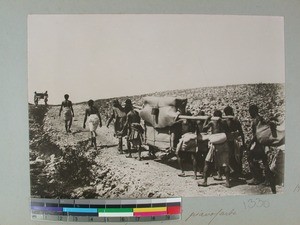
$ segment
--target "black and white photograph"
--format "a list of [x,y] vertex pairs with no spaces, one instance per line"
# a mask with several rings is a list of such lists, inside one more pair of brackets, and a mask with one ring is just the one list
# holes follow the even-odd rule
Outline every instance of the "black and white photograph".
[[96,199],[101,198],[152,198],[260,195],[279,195],[284,193],[285,125],[285,74],[284,17],[263,16],[169,14],[78,14],[42,15],[28,15],[28,97],[30,188],[32,198]]

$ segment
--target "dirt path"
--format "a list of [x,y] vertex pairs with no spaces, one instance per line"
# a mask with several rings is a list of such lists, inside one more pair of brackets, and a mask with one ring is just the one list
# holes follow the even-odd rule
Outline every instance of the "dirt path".
[[[137,153],[133,154],[134,158],[126,158],[124,154],[119,154],[116,144],[117,140],[113,135],[112,127],[106,129],[105,125],[97,130],[98,135],[97,140],[99,146],[98,150],[88,148],[89,134],[88,130],[82,128],[84,115],[83,116],[85,105],[74,105],[75,116],[72,128],[72,134],[67,134],[64,130],[64,125],[62,119],[58,117],[59,107],[51,107],[46,114],[44,120],[44,130],[50,137],[51,142],[59,146],[63,151],[70,146],[78,146],[78,143],[84,143],[81,147],[84,152],[85,156],[91,158],[96,164],[92,166],[93,170],[93,179],[90,183],[78,188],[73,191],[72,197],[86,197],[83,193],[88,190],[92,190],[94,197],[116,198],[147,197],[171,197],[180,196],[184,197],[203,196],[216,196],[237,195],[260,194],[271,194],[270,188],[261,185],[255,186],[250,186],[244,183],[234,184],[233,188],[227,188],[222,185],[223,182],[214,181],[211,176],[208,180],[209,187],[198,187],[196,182],[201,181],[200,177],[196,180],[194,180],[192,171],[187,171],[185,177],[180,177],[177,175],[180,171],[176,166],[176,161],[168,163],[169,165],[146,158],[148,154],[145,150],[142,154],[145,160],[139,161],[136,159]],[[282,187],[277,186],[278,193],[284,191]],[[174,165],[173,168],[170,164]]]
[[[223,181],[214,181],[212,177],[208,178],[209,187],[198,187],[197,182],[201,180],[200,176],[197,180],[194,179],[192,171],[187,171],[185,177],[180,177],[177,175],[180,171],[177,169],[167,165],[151,160],[147,160],[137,161],[137,155],[133,158],[127,158],[123,155],[119,155],[118,151],[114,148],[106,148],[101,150],[99,157],[97,159],[99,163],[112,171],[117,178],[115,185],[117,186],[121,183],[123,185],[120,197],[165,197],[180,196],[184,197],[203,196],[221,196],[232,195],[255,194],[271,194],[270,188],[261,186],[250,186],[246,184],[239,183],[235,183],[232,188],[227,188],[222,185]],[[280,193],[282,188],[277,188]],[[112,193],[112,196],[114,196],[115,189]]]

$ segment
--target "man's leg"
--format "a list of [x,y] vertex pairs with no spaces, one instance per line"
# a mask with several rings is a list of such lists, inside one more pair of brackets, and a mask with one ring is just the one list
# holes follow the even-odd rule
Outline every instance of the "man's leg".
[[222,167],[219,166],[217,169],[217,177],[213,177],[214,180],[221,181],[223,180],[222,175]]
[[149,145],[149,156],[151,156],[155,158],[156,158],[155,151],[154,147],[150,147]]
[[94,131],[94,137],[97,137],[97,133],[98,132]]
[[119,140],[118,145],[118,149],[121,154],[123,153],[123,148],[122,150],[123,147],[122,136],[119,136],[118,139]]
[[225,174],[226,180],[225,187],[230,188],[230,181],[229,180],[230,170],[229,166],[226,166],[225,169]]
[[234,141],[230,141],[229,143],[228,141],[229,151],[229,165],[233,171],[232,175],[231,175],[232,177],[237,179],[240,173],[239,170],[239,166],[235,156],[235,145]]
[[129,155],[127,156],[130,158],[132,158],[131,148],[131,144],[129,140],[127,138],[127,147]]
[[139,145],[141,144],[137,145],[138,151],[138,159],[140,162],[141,158],[141,145]]
[[182,156],[180,152],[178,152],[177,157],[178,164],[181,171],[181,174],[178,174],[178,176],[185,176],[184,169],[183,171],[182,157],[180,156]]
[[194,175],[195,181],[197,178],[197,164],[196,153],[192,152],[191,155],[193,165]]
[[94,148],[96,151],[97,148],[96,137],[93,137],[94,141]]
[[67,133],[68,131],[68,122],[69,121],[65,120],[65,129]]
[[96,136],[97,136],[96,131],[93,131],[94,137],[93,136],[94,145],[94,149],[97,149]]
[[201,154],[198,150],[198,153],[196,154],[197,160],[197,164],[199,171],[200,174],[203,173],[203,170],[205,162],[205,156],[202,152]]
[[71,129],[72,121],[72,116],[69,123],[68,132],[71,132],[70,127]]
[[203,174],[203,182],[200,183],[199,181],[198,186],[202,186],[206,187],[207,185],[207,180],[210,173],[209,174],[210,170],[210,163],[206,161],[205,160],[205,164]]
[[244,147],[240,147],[239,150],[239,152],[240,156],[238,161],[237,159],[237,164],[238,168],[237,166],[238,172],[238,176],[240,177],[244,177],[243,170],[243,165],[242,161],[243,157],[244,153],[243,155]]
[[93,132],[91,130],[90,134],[91,132],[91,139],[90,137],[91,143],[90,147],[94,147],[93,136]]
[[270,170],[268,161],[267,156],[265,153],[263,157],[262,156],[262,161],[265,169],[266,183],[270,183],[269,184],[271,188],[272,193],[275,194],[276,194],[275,175],[274,177],[274,175],[271,170]]
[[259,166],[258,164],[254,162],[254,157],[256,153],[253,150],[249,152],[248,159],[247,158],[249,166],[251,174],[252,174],[252,179],[247,183],[250,185],[256,185],[260,183],[262,178],[260,172],[259,168],[257,167]]

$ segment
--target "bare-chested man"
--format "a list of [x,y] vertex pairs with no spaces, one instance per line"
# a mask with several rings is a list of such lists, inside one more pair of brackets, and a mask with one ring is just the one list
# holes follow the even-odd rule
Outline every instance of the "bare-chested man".
[[128,129],[128,143],[127,141],[129,155],[128,156],[128,157],[132,158],[131,147],[137,148],[138,152],[138,159],[141,160],[141,150],[143,127],[140,125],[141,119],[138,112],[133,109],[132,103],[130,99],[127,99],[125,108],[129,110],[126,117],[126,121],[124,125],[124,127],[121,132],[122,134],[125,130],[123,129]]
[[113,112],[107,123],[107,127],[109,127],[109,125],[114,118],[114,127],[115,135],[118,139],[119,140],[118,149],[120,153],[123,153],[123,141],[122,141],[124,134],[119,132],[123,129],[126,118],[126,114],[125,111],[121,105],[118,100],[114,100],[113,103]]
[[249,181],[248,182],[249,185],[256,185],[262,182],[262,176],[259,170],[258,166],[259,165],[254,162],[254,160],[262,160],[264,166],[267,184],[269,181],[271,189],[273,193],[276,193],[276,189],[275,185],[274,176],[270,169],[268,161],[268,158],[265,152],[265,146],[258,142],[256,128],[259,123],[263,124],[267,124],[263,117],[259,114],[259,110],[257,106],[255,105],[250,105],[249,109],[249,113],[252,119],[252,131],[253,137],[250,144],[248,156],[248,161],[250,169],[250,171],[252,174],[253,178]]
[[89,99],[88,104],[89,107],[86,109],[85,114],[83,126],[84,129],[86,126],[86,122],[88,118],[88,121],[89,127],[91,134],[91,147],[94,147],[94,149],[97,149],[96,137],[97,135],[96,130],[98,126],[102,127],[102,124],[100,114],[98,109],[94,106],[94,101]]
[[[242,176],[242,161],[241,163],[242,155],[242,150],[245,145],[245,139],[242,127],[240,122],[237,117],[233,117],[235,118],[226,118],[226,122],[228,126],[229,130],[231,134],[231,138],[228,139],[229,153],[229,162],[230,166],[234,171],[233,175],[236,179],[237,178]],[[234,116],[233,108],[229,106],[228,106],[224,108],[224,112],[226,116]],[[243,148],[237,148],[237,140],[240,136],[242,143]],[[236,157],[237,153],[239,153],[239,158]]]
[[[208,154],[205,160],[205,164],[203,174],[203,182],[199,183],[198,182],[198,186],[202,186],[206,187],[207,185],[207,179],[209,175],[209,172],[212,162],[214,162],[217,168],[224,168],[225,170],[225,174],[226,180],[225,187],[230,187],[229,178],[229,172],[230,174],[229,165],[229,151],[227,141],[226,142],[219,144],[210,144],[210,149]],[[222,120],[222,112],[219,110],[215,110],[214,114],[212,115],[215,117],[219,117],[219,119],[217,120],[213,120],[211,121],[207,120],[203,128],[204,132],[209,130],[210,129],[211,130],[211,134],[224,133],[228,133],[228,127],[226,122]]]
[[[193,167],[194,173],[194,178],[197,179],[197,151],[196,149],[197,145],[191,146],[190,151],[183,151],[183,146],[184,140],[185,139],[181,138],[178,143],[176,149],[176,153],[179,166],[182,172],[181,173],[177,175],[184,178],[185,174],[183,166],[183,158],[191,158],[192,160]],[[196,134],[197,129],[197,125],[194,121],[190,120],[185,120],[179,125],[181,125],[181,129],[183,133],[182,137],[186,136],[189,137],[194,137],[192,136]],[[190,116],[192,115],[189,111],[185,114]],[[193,141],[188,140],[192,143]]]
[[73,106],[72,108],[72,103],[69,99],[69,95],[67,94],[64,95],[65,100],[62,103],[60,109],[59,116],[61,116],[61,112],[63,111],[64,118],[65,124],[65,128],[67,133],[72,131],[70,130],[72,123],[72,122],[74,115]]

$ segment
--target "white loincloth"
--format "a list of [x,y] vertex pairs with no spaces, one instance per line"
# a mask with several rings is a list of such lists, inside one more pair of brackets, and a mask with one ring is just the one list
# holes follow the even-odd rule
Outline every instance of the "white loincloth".
[[91,114],[88,118],[88,123],[90,131],[96,131],[97,127],[98,127],[100,122],[99,117],[95,114]]

